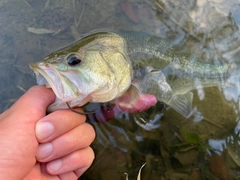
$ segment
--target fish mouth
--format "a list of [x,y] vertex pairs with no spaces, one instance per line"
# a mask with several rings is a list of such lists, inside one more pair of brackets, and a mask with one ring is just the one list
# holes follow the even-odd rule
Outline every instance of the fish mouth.
[[40,85],[45,85],[47,89],[48,88],[52,88],[52,89],[57,97],[60,99],[62,99],[63,89],[62,85],[60,82],[60,76],[54,67],[50,64],[42,63],[43,62],[39,63],[31,63],[29,64],[30,68],[34,71],[34,73],[36,76],[37,84]]

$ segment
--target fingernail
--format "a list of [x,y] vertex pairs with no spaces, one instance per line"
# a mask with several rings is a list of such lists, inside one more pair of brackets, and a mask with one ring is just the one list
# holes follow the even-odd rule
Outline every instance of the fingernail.
[[40,144],[37,150],[37,151],[36,155],[38,159],[44,159],[51,155],[53,151],[53,148],[52,143],[46,143],[44,144]]
[[47,164],[47,169],[52,172],[55,172],[59,170],[62,166],[62,160],[60,159],[53,161]]
[[38,139],[42,140],[47,138],[53,134],[54,132],[54,127],[52,123],[48,122],[38,122],[36,125],[36,135],[38,138]]

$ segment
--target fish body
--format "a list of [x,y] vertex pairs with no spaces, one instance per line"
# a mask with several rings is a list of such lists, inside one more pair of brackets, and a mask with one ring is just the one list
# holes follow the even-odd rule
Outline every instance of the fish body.
[[186,117],[191,113],[192,95],[191,90],[206,87],[213,86],[224,87],[230,75],[231,64],[217,65],[204,63],[193,58],[189,54],[182,52],[180,47],[175,45],[169,41],[142,33],[126,33],[98,32],[86,36],[74,43],[51,54],[42,61],[30,64],[36,75],[38,84],[51,87],[56,95],[56,99],[54,103],[48,107],[50,111],[67,108],[66,101],[73,107],[82,106],[88,102],[99,103],[109,102],[117,105],[121,110],[128,111],[143,111],[153,105],[158,101],[164,102]]

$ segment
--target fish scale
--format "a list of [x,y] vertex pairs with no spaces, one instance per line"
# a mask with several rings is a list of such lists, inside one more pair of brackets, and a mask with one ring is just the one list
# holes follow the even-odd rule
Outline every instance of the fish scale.
[[[127,45],[127,51],[131,61],[135,64],[141,63],[141,56],[138,56],[138,60],[134,57],[136,53],[141,53],[150,55],[148,60],[143,60],[146,62],[145,66],[148,65],[152,67],[159,66],[159,64],[171,64],[177,70],[185,71],[191,73],[186,73],[186,76],[190,78],[204,77],[207,78],[228,78],[228,72],[230,65],[228,64],[220,65],[222,64],[212,64],[204,62],[197,60],[190,55],[180,50],[180,45],[175,45],[170,41],[160,38],[156,36],[150,35],[143,33],[133,33],[119,33],[126,41]],[[140,62],[137,61],[140,59]]]
[[[83,37],[78,41],[51,54],[41,62],[29,64],[36,74],[38,82],[46,83],[47,88],[49,84],[58,96],[56,102],[49,107],[50,111],[67,108],[64,92],[68,92],[67,96],[68,102],[72,107],[81,106],[89,102],[98,103],[103,103],[108,102],[115,103],[125,110],[133,112],[134,108],[141,108],[143,106],[134,104],[139,102],[144,104],[151,103],[145,107],[148,108],[156,102],[149,94],[155,96],[157,100],[165,103],[177,111],[185,117],[189,117],[192,110],[192,103],[193,95],[191,90],[207,87],[216,86],[222,88],[228,84],[228,79],[235,75],[238,68],[232,64],[211,64],[198,60],[186,52],[181,50],[184,44],[177,44],[171,41],[144,33],[134,32],[115,32],[96,32]],[[67,63],[69,55],[75,55],[74,59],[78,59],[79,64],[72,66]],[[71,86],[76,89],[71,91]],[[145,109],[134,109],[141,111]],[[144,98],[148,98],[144,103]],[[71,85],[71,81],[75,82]],[[147,96],[140,96],[145,94]]]

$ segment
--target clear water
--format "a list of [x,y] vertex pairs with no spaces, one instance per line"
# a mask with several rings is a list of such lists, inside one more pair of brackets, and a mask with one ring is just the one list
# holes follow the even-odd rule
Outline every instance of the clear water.
[[[136,0],[101,0],[97,2],[93,0],[46,0],[40,1],[24,0],[20,1],[12,0],[1,0],[0,5],[0,45],[1,49],[0,58],[0,112],[5,110],[30,87],[35,84],[35,79],[27,65],[33,61],[39,61],[52,52],[78,39],[81,35],[97,29],[136,31],[144,32],[161,37],[172,39],[176,42],[186,42],[183,48],[202,61],[220,64],[238,62],[240,55],[239,51],[240,1],[232,0],[225,1],[221,0],[201,0],[195,1],[183,0],[179,1],[171,0],[158,0],[154,1]],[[240,179],[239,138],[240,123],[239,118],[239,82],[233,81],[231,87],[224,89],[213,87],[193,91],[194,95],[193,105],[195,112],[192,116],[186,119],[169,107],[156,106],[144,113],[134,114],[127,114],[103,124],[99,123],[92,123],[96,130],[98,136],[92,146],[96,154],[96,158],[92,166],[80,179],[94,180],[107,179],[126,179],[127,172],[129,180],[136,179],[139,168],[146,162],[146,166],[142,169],[142,179],[154,179],[170,180],[187,179],[193,180],[204,179]]]

